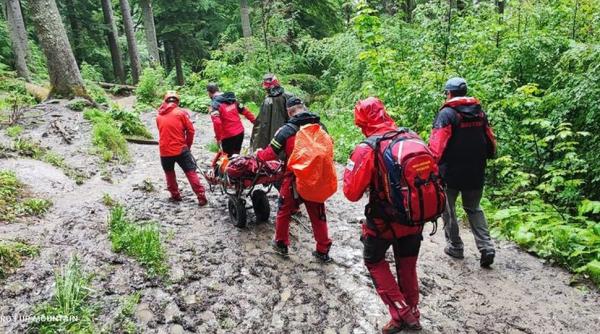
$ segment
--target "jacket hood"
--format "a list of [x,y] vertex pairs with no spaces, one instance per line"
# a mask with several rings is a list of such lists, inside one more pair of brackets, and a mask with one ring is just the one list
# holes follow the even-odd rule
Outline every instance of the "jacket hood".
[[473,97],[455,97],[445,102],[442,108],[448,107],[453,109],[460,113],[464,116],[469,117],[478,117],[482,112],[481,104],[479,100]]
[[223,93],[214,97],[214,102],[219,103],[225,103],[229,104],[237,102],[236,101],[236,97],[234,93],[232,92],[227,92]]
[[162,103],[158,110],[158,113],[161,115],[167,114],[178,107],[178,103],[172,102],[166,102],[166,101]]
[[367,137],[395,130],[397,127],[395,123],[387,113],[383,104],[377,97],[370,97],[366,99],[358,101],[355,107],[354,113],[355,119],[355,123]]
[[307,111],[296,115],[290,118],[288,122],[300,127],[301,126],[308,124],[319,123],[321,118],[317,115],[308,111]]

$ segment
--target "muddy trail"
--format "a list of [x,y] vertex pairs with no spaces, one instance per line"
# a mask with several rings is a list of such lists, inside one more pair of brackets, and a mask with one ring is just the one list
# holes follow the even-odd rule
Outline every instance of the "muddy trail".
[[[362,262],[358,220],[362,215],[364,203],[348,203],[339,192],[326,205],[333,246],[331,253],[335,263],[323,265],[314,261],[310,253],[314,246],[306,212],[292,228],[291,257],[285,261],[270,249],[276,198],[274,190],[270,194],[272,211],[269,223],[256,224],[250,209],[248,228],[238,229],[229,222],[225,196],[217,192],[209,195],[209,206],[199,209],[183,173],[177,172],[184,202],[173,204],[168,202],[156,146],[128,144],[133,162],[125,165],[105,164],[91,152],[90,126],[80,113],[71,111],[60,105],[40,105],[28,113],[40,116],[28,118],[24,134],[65,157],[65,162],[88,177],[80,186],[60,170],[44,162],[5,155],[0,160],[0,169],[12,169],[36,196],[50,198],[55,204],[43,218],[8,224],[0,223],[0,240],[23,240],[40,247],[40,255],[27,260],[16,272],[0,282],[0,314],[3,318],[30,315],[37,305],[50,300],[54,285],[54,272],[73,255],[78,255],[86,272],[94,274],[92,302],[99,309],[96,321],[99,330],[111,331],[118,319],[119,304],[123,297],[138,291],[142,296],[133,316],[140,333],[377,333],[388,320],[387,311],[379,299]],[[472,236],[464,227],[465,260],[452,260],[443,254],[443,232],[432,237],[425,233],[418,265],[421,288],[422,333],[600,333],[600,294],[594,290],[569,286],[572,275],[521,250],[509,242],[497,241],[497,260],[492,270],[481,269]],[[132,258],[112,252],[107,230],[108,209],[101,202],[104,193],[124,204],[132,217],[159,222],[168,256],[169,276],[163,280],[148,277],[144,268]],[[194,113],[193,118],[197,131],[193,152],[201,168],[206,168],[214,154],[206,149],[213,135],[209,117]],[[25,321],[1,321],[0,333],[27,332],[30,324]],[[49,124],[59,121],[72,136],[70,145]],[[148,112],[141,117],[156,137],[154,115]],[[143,191],[144,180],[155,185],[155,192]],[[118,102],[129,107],[133,101],[129,98]],[[2,130],[0,143],[9,141]]]

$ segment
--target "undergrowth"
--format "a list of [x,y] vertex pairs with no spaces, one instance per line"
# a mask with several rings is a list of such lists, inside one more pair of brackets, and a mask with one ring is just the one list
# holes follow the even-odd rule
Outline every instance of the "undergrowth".
[[165,249],[161,241],[161,237],[158,225],[153,223],[140,223],[130,220],[126,215],[126,211],[122,205],[116,205],[110,211],[109,222],[109,237],[111,241],[113,250],[117,252],[122,252],[137,259],[141,264],[147,268],[150,276],[165,276],[168,270],[166,263],[166,254]]
[[13,270],[21,266],[22,262],[24,258],[31,257],[35,256],[39,254],[39,247],[30,245],[23,242],[14,242],[0,241],[0,279],[7,277]]
[[16,218],[26,216],[40,216],[47,212],[52,204],[48,199],[28,198],[24,189],[24,185],[17,179],[16,175],[13,171],[5,170],[0,170],[0,221],[5,222],[10,222],[15,220]]
[[50,302],[37,306],[34,312],[37,321],[33,323],[36,331],[40,333],[97,333],[97,329],[94,323],[94,319],[97,313],[97,307],[90,305],[91,295],[93,291],[90,286],[91,276],[83,272],[78,258],[75,256],[69,260],[67,265],[62,267],[61,271],[55,274],[55,283],[54,294]]

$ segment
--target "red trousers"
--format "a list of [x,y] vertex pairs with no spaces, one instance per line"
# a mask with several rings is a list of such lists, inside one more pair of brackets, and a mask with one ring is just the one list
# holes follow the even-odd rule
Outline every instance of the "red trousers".
[[276,218],[275,227],[275,242],[282,242],[286,245],[289,245],[289,232],[292,213],[299,209],[299,204],[304,203],[308,213],[311,222],[314,238],[316,242],[316,250],[321,253],[328,253],[332,243],[328,235],[328,229],[326,220],[325,207],[323,203],[317,203],[303,200],[300,198],[294,198],[293,183],[295,178],[291,175],[286,175],[283,180],[280,188],[279,207]]
[[182,168],[195,194],[199,197],[200,195],[204,196],[205,190],[200,180],[196,171],[196,163],[189,150],[184,150],[181,155],[170,157],[161,157],[161,164],[166,177],[167,188],[170,193],[172,198],[177,199],[181,198],[178,186],[174,167],[176,163]]
[[[396,237],[389,239],[376,236],[370,228],[363,224],[363,233],[361,239],[364,245],[363,258],[378,293],[383,302],[387,305],[392,319],[400,322],[409,311],[419,320],[420,314],[418,309],[419,295],[419,290],[416,264],[422,238],[421,234],[413,227],[406,227],[404,233],[397,234],[399,229],[395,228]],[[397,282],[394,277],[389,264],[385,259],[385,254],[391,245],[393,249],[396,269]]]

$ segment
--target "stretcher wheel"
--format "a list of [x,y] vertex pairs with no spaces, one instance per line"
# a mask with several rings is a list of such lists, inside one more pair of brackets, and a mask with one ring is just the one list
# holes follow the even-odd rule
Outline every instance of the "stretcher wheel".
[[230,197],[228,201],[228,206],[229,216],[232,223],[237,227],[242,228],[246,226],[246,213],[245,200],[241,199]]
[[267,196],[266,192],[262,190],[255,190],[251,195],[252,204],[256,216],[257,222],[264,222],[268,221],[270,214],[270,205]]

